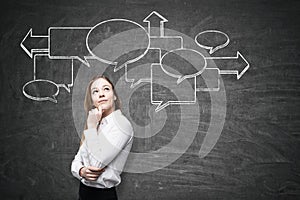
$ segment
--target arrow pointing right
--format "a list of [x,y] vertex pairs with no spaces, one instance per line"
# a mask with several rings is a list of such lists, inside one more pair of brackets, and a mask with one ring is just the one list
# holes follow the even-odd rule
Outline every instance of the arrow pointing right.
[[21,47],[30,58],[33,58],[33,53],[38,53],[36,52],[43,53],[47,53],[49,52],[48,43],[49,36],[48,35],[44,36],[39,35],[33,35],[32,32],[32,28],[31,28],[26,35],[20,44]]
[[[148,23],[148,32],[151,38],[152,37],[164,37],[164,23],[169,21],[157,12],[156,11],[152,11],[143,21],[143,22]],[[155,31],[158,29],[153,29],[150,27],[155,27],[154,25],[158,20],[159,22],[159,32]]]
[[244,57],[238,50],[236,56],[232,57],[207,57],[205,58],[207,62],[207,68],[213,68],[208,66],[212,65],[211,61],[213,60],[220,71],[219,73],[222,74],[234,74],[236,75],[238,80],[243,76],[248,69],[249,69],[250,65],[246,59]]

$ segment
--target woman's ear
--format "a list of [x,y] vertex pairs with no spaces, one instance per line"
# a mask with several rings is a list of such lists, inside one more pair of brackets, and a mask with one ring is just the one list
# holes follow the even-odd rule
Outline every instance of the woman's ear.
[[117,98],[114,94],[114,101],[118,100],[117,99]]

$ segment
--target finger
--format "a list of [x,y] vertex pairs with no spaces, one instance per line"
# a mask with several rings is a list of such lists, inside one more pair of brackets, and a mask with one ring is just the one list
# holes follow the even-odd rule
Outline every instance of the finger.
[[98,113],[98,109],[97,108],[93,108],[95,109],[92,109],[92,113],[96,115]]
[[91,173],[93,174],[88,174],[87,177],[92,178],[98,178],[100,176],[97,174]]
[[96,181],[98,179],[96,178],[86,178],[87,180],[92,181]]
[[104,168],[100,168],[92,166],[88,166],[88,169],[94,172],[102,172],[100,171],[104,170]]
[[98,176],[96,177],[86,177],[86,179],[93,181],[95,181],[100,177]]
[[100,176],[103,172],[93,172],[92,174],[96,176]]
[[98,176],[103,172],[101,171],[94,171],[88,170],[86,173],[87,176]]
[[103,112],[103,110],[101,106],[101,104],[98,108],[97,106],[97,110],[96,114],[99,114],[101,116]]
[[91,172],[91,170],[90,170],[87,168],[86,167],[85,174],[90,174]]
[[98,121],[100,121],[102,118],[102,110],[101,109],[99,110],[97,109],[99,108],[95,109],[94,114],[95,114]]
[[94,110],[90,110],[88,116],[88,117],[92,118],[90,119],[96,118],[96,114]]
[[102,114],[103,111],[102,106],[103,105],[99,105],[97,108],[100,113]]

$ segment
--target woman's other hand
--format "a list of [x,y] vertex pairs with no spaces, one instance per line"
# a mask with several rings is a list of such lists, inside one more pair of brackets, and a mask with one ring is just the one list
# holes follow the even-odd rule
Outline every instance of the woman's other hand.
[[85,178],[87,180],[92,181],[96,181],[101,174],[105,171],[105,168],[99,168],[91,166],[87,166],[89,167],[82,167],[79,172],[80,176]]

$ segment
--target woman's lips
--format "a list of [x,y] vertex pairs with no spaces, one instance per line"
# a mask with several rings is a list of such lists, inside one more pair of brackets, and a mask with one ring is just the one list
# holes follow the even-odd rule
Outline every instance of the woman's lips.
[[104,103],[108,100],[101,100],[97,102],[100,103],[98,104]]

